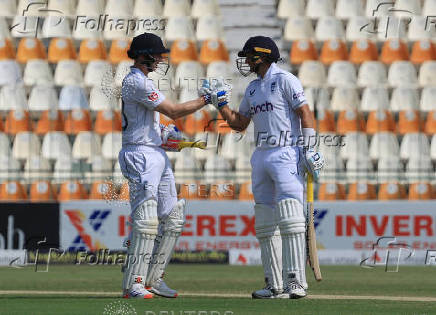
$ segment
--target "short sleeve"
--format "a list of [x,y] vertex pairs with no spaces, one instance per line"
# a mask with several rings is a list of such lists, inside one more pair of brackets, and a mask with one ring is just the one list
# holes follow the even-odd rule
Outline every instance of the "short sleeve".
[[165,96],[155,87],[153,81],[148,79],[143,80],[139,78],[135,78],[134,80],[129,80],[123,83],[123,97],[128,93],[127,97],[136,102],[143,104],[147,109],[153,110],[160,104],[165,100]]
[[283,82],[284,90],[284,94],[289,104],[291,105],[292,109],[295,109],[307,103],[305,96],[303,87],[300,81],[297,77],[293,76],[286,76],[284,79],[284,84]]
[[249,103],[245,94],[240,104],[239,109],[239,113],[244,116],[248,118],[251,118],[250,107]]

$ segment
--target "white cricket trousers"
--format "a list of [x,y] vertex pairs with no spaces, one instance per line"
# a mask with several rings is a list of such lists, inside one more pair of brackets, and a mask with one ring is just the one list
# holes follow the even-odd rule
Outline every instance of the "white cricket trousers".
[[284,199],[293,198],[299,200],[303,205],[304,185],[304,174],[303,157],[301,148],[294,146],[290,147],[280,147],[268,149],[256,149],[251,158],[252,174],[252,190],[256,204],[265,204],[274,208],[277,203]]
[[166,217],[172,210],[177,202],[177,193],[175,185],[175,181],[170,162],[166,153],[162,148],[154,146],[142,146],[132,145],[123,147],[119,154],[119,161],[122,173],[129,182],[129,190],[131,209],[132,211],[146,200],[155,199],[158,204],[157,213],[159,218]]

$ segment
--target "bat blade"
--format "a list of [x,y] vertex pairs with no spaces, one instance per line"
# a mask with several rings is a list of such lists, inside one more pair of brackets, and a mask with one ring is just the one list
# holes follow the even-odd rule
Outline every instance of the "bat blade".
[[311,268],[314,274],[315,279],[318,281],[322,281],[322,276],[319,264],[318,253],[317,255],[316,236],[314,222],[314,216],[313,193],[313,177],[309,172],[307,180],[307,231],[306,240],[308,261]]
[[182,141],[178,143],[178,147],[180,150],[186,148],[193,148],[206,149],[207,147],[207,143],[204,141]]

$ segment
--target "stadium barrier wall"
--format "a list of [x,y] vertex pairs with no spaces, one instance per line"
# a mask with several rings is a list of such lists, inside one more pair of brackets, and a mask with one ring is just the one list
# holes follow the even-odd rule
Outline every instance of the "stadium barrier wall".
[[[315,202],[315,220],[320,260],[322,264],[352,264],[359,263],[369,257],[373,260],[373,264],[383,264],[389,255],[391,260],[397,259],[403,263],[428,264],[436,260],[436,203],[432,201],[392,201],[388,202],[374,201],[357,202],[339,201],[337,202]],[[128,216],[130,211],[128,203],[124,202],[84,200],[50,204],[20,203],[0,204],[0,250],[22,249],[31,250],[35,248],[37,242],[45,239],[44,246],[59,247],[71,252],[84,251],[95,252],[103,248],[115,251],[125,251],[122,245],[129,232]],[[177,245],[177,253],[192,252],[205,253],[209,251],[229,252],[228,261],[235,264],[259,264],[259,250],[254,228],[253,202],[236,201],[189,201],[186,212],[186,225]],[[207,255],[200,254],[202,261],[208,261]],[[222,263],[226,257],[214,257]],[[192,257],[186,260],[196,261]],[[182,254],[180,260],[185,261]]]

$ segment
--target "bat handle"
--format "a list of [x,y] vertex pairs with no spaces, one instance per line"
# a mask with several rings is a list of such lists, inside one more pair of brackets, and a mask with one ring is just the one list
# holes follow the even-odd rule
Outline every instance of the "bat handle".
[[307,180],[307,202],[309,203],[314,201],[313,186],[313,177],[311,173],[309,172],[308,171]]

